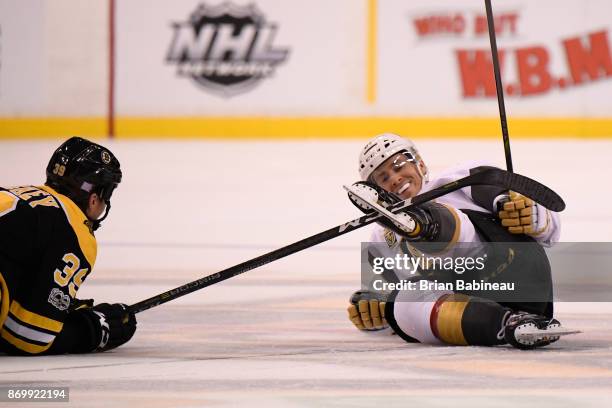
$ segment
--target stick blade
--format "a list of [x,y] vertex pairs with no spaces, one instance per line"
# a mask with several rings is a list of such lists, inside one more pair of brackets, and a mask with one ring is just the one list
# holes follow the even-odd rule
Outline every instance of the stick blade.
[[496,179],[494,185],[502,186],[509,190],[514,191],[528,197],[552,211],[556,212],[560,212],[564,210],[566,206],[563,200],[558,194],[548,187],[535,180],[517,173],[512,173],[495,169],[488,169],[483,171],[487,176]]

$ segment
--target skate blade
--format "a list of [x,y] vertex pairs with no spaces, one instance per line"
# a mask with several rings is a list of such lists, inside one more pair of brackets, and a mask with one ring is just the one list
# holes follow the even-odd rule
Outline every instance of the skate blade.
[[552,328],[549,328],[545,330],[538,329],[536,328],[524,329],[519,333],[517,333],[517,337],[523,339],[530,339],[542,337],[555,337],[574,334],[583,333],[579,330],[575,330],[561,327],[556,327]]

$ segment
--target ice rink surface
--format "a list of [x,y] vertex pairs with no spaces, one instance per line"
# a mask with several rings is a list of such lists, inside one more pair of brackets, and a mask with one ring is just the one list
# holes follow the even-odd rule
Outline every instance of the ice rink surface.
[[[346,319],[346,303],[351,293],[359,288],[359,242],[368,240],[368,227],[139,314],[137,335],[127,344],[109,353],[28,358],[0,356],[0,386],[69,386],[71,403],[54,405],[82,407],[198,407],[202,406],[331,407],[375,406],[398,407],[605,407],[612,401],[612,305],[608,303],[558,303],[557,316],[566,326],[583,330],[583,334],[567,337],[547,348],[528,352],[505,347],[435,347],[406,343],[391,333],[360,333]],[[104,141],[121,161],[125,179],[114,195],[111,214],[97,235],[99,244],[97,267],[79,293],[79,297],[130,304],[275,249],[359,216],[340,186],[357,180],[356,156],[365,140],[324,142],[315,140],[298,142]],[[547,140],[529,141],[512,141],[514,170],[549,185],[565,199],[568,208],[562,214],[563,242],[612,241],[609,177],[612,172],[612,141]],[[1,141],[1,185],[40,184],[44,181],[44,168],[58,141],[31,142]],[[416,140],[433,174],[460,162],[484,159],[504,168],[503,146],[495,140]],[[29,406],[1,402],[1,406]]]

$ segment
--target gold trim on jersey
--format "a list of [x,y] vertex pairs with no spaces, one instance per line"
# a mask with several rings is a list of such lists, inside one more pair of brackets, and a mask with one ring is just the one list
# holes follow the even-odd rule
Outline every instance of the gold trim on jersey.
[[460,236],[461,228],[461,221],[457,213],[454,208],[448,205],[442,204],[452,215],[454,219],[455,223],[455,230],[451,239],[447,246],[442,252],[444,252],[448,250],[454,246],[457,242]]
[[88,219],[83,212],[74,202],[64,195],[57,192],[52,188],[48,186],[41,186],[40,188],[51,194],[57,199],[65,213],[77,237],[81,249],[91,268],[94,266],[97,254],[97,245],[95,237],[85,223]]
[[2,327],[4,322],[8,315],[10,299],[7,285],[1,272],[0,273],[0,330]]
[[0,217],[5,215],[11,212],[16,208],[18,201],[17,197],[7,191],[0,191]]
[[47,343],[49,344],[43,346],[27,342],[14,336],[6,330],[2,330],[2,336],[6,341],[14,346],[19,349],[27,352],[31,354],[38,354],[43,352],[50,348],[53,342]]
[[52,334],[33,329],[21,323],[9,315],[5,321],[3,328],[11,331],[9,332],[16,334],[30,342],[38,344],[39,343],[45,345],[50,343],[54,341],[56,334]]
[[13,300],[9,309],[10,313],[23,322],[52,332],[59,333],[63,327],[63,323],[53,319],[51,319],[33,312],[29,311],[21,306],[16,300]]
[[[3,322],[0,333],[0,336],[15,347],[31,354],[38,354],[47,350],[53,342],[56,336],[62,329],[63,323],[43,316],[25,309],[14,299],[10,306],[8,315]],[[46,330],[46,332],[34,329],[37,327]],[[33,327],[29,327],[21,323],[24,323]],[[16,337],[13,333],[20,336],[21,338]]]

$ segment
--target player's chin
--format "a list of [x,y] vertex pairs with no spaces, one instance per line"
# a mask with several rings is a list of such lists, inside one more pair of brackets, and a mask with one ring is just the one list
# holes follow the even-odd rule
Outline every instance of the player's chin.
[[416,194],[416,192],[411,188],[410,188],[406,190],[401,194],[399,194],[399,197],[404,200],[414,197]]

